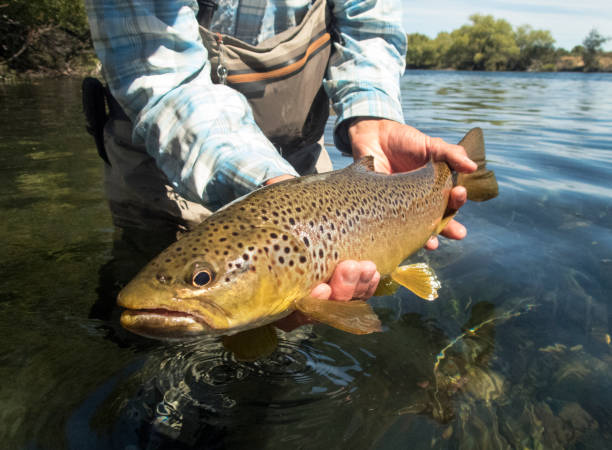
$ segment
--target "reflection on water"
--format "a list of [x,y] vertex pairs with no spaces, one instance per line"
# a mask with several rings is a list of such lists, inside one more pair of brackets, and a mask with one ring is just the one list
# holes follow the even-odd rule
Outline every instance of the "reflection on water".
[[[460,215],[470,232],[463,242],[444,242],[436,252],[420,252],[413,260],[425,260],[435,268],[443,284],[438,302],[422,302],[404,290],[371,301],[385,326],[383,333],[355,337],[318,324],[279,335],[279,346],[269,357],[253,362],[239,361],[215,338],[164,344],[130,335],[119,327],[114,299],[122,284],[174,236],[146,235],[113,229],[101,189],[101,163],[83,126],[77,82],[56,81],[0,86],[0,171],[2,178],[0,321],[1,332],[0,438],[7,448],[285,448],[290,445],[300,448],[605,448],[612,433],[611,337],[612,247],[611,186],[612,162],[611,75],[579,74],[500,74],[409,71],[403,80],[403,103],[407,122],[431,134],[456,142],[472,125],[484,128],[490,161],[500,183],[500,196],[492,202],[464,206]],[[332,155],[336,167],[349,163],[336,152]]]

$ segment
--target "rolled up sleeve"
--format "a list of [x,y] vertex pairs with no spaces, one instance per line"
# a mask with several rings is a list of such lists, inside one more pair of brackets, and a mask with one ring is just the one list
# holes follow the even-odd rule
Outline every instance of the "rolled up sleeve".
[[346,131],[346,120],[364,116],[388,119],[404,123],[400,94],[400,79],[404,72],[407,43],[406,35],[401,23],[401,2],[396,0],[358,0],[340,1],[334,0],[333,7],[334,24],[341,37],[341,42],[334,42],[334,51],[330,60],[324,85],[337,116],[334,134],[335,145],[342,151],[351,151]]
[[200,37],[196,17],[197,5],[195,1],[152,0],[148,1],[88,0],[86,2],[94,46],[101,61],[104,76],[112,92],[134,124],[133,142],[143,144],[176,189],[187,198],[217,207],[260,186],[266,180],[284,174],[298,175],[290,164],[285,161],[255,123],[249,104],[242,94],[226,86],[213,84],[210,77],[210,65]]

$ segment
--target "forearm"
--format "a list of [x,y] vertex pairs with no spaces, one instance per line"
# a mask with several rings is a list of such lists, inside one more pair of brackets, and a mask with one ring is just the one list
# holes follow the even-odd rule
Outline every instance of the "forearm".
[[225,86],[213,84],[209,76],[210,68],[206,51],[200,39],[195,13],[186,2],[160,0],[150,1],[88,0],[87,7],[95,47],[103,66],[103,72],[112,92],[134,124],[133,142],[143,144],[177,190],[187,197],[215,207],[251,190],[270,178],[287,173],[296,173],[282,158],[256,125],[249,105],[241,94]]
[[369,117],[384,118],[403,123],[403,116],[400,99],[400,79],[403,74],[405,66],[406,42],[405,33],[401,25],[401,2],[392,0],[385,0],[374,2],[335,2],[333,14],[343,42],[334,44],[334,50],[328,69],[325,87],[337,115],[336,127],[334,135],[336,146],[341,150],[350,151],[346,124],[349,119],[357,117]]

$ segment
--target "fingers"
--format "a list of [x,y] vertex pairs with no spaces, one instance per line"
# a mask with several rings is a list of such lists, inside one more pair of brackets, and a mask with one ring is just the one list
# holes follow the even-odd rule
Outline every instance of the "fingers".
[[325,283],[321,283],[313,288],[310,295],[315,298],[320,299],[326,300],[329,299],[332,293],[332,290],[329,284]]
[[446,161],[452,169],[458,172],[467,173],[474,172],[477,168],[477,164],[468,157],[464,148],[460,145],[450,144],[439,138],[430,138],[428,144],[428,148],[436,161]]
[[425,245],[425,248],[428,250],[435,250],[438,248],[439,242],[437,236],[431,236],[428,240]]
[[[467,234],[466,228],[460,223],[453,219],[448,224],[440,234],[445,237],[452,239],[459,240],[463,239]],[[424,246],[428,250],[436,250],[439,245],[439,241],[437,236],[431,236]]]
[[295,176],[287,174],[285,174],[270,179],[264,182],[264,185],[268,185],[294,178],[295,178]]
[[440,234],[448,238],[458,240],[463,239],[467,235],[467,231],[465,227],[460,223],[455,220],[451,220],[448,224]]
[[336,268],[328,284],[331,290],[330,299],[344,301],[357,298],[365,299],[371,297],[376,289],[381,276],[377,271],[374,263],[370,261],[361,261],[359,262],[350,260],[341,262]]
[[466,203],[467,199],[467,192],[464,186],[454,186],[451,190],[447,207],[449,210],[456,211]]

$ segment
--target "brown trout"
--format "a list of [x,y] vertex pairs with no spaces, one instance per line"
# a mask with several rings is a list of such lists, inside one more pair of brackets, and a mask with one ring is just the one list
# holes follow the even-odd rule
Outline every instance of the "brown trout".
[[315,285],[329,280],[337,264],[343,260],[372,260],[380,273],[425,299],[434,300],[439,284],[432,270],[425,264],[399,265],[408,257],[421,248],[432,235],[439,233],[455,214],[446,208],[450,190],[456,183],[465,186],[470,200],[482,201],[497,196],[497,183],[492,172],[486,169],[482,131],[476,128],[467,133],[460,143],[479,167],[474,174],[453,174],[446,162],[430,162],[422,168],[411,172],[390,175],[373,172],[373,157],[366,157],[342,170],[300,177],[261,188],[225,206],[165,250],[145,267],[119,294],[118,304],[126,309],[121,316],[121,324],[132,332],[151,337],[174,338],[205,334],[228,335],[268,324],[298,310],[312,318],[358,335],[380,330],[379,319],[366,301],[358,300],[343,302],[314,299],[308,295]]

